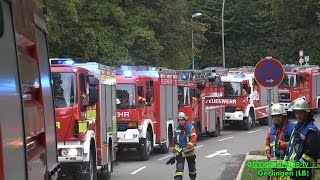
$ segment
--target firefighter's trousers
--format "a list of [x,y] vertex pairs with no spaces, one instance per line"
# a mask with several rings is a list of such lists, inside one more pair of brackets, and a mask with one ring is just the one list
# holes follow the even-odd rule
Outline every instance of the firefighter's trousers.
[[185,159],[186,159],[188,164],[189,174],[190,180],[195,180],[196,178],[196,173],[197,175],[196,169],[196,165],[195,158],[196,160],[196,155],[193,155],[188,157],[184,157],[180,155],[178,156],[176,156],[176,173],[174,177],[175,180],[182,180],[183,178],[184,167]]

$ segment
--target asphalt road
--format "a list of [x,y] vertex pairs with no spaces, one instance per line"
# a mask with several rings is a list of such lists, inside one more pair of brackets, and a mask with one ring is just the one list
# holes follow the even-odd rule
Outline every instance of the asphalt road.
[[[196,153],[197,157],[196,161],[197,165],[197,179],[202,180],[234,180],[237,176],[238,172],[247,152],[254,150],[263,150],[265,137],[269,126],[263,126],[255,125],[257,126],[249,131],[241,130],[234,128],[228,128],[221,132],[221,136],[213,138],[204,137],[199,140],[197,144]],[[172,156],[170,152],[167,154],[153,154],[148,161],[138,161],[138,155],[134,152],[122,154],[119,160],[114,164],[114,171],[112,174],[111,180],[143,180],[141,179],[150,180],[172,180],[175,173],[175,165],[166,165],[165,162]],[[185,165],[185,172],[184,179],[189,179],[188,174],[187,162]],[[320,115],[316,115],[316,123],[319,128],[320,126]]]

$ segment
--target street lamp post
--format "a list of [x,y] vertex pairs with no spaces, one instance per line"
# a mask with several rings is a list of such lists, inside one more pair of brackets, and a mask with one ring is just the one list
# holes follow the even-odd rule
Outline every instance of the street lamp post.
[[191,16],[192,31],[192,69],[194,70],[195,69],[194,60],[194,39],[193,30],[194,32],[193,27],[193,18],[203,15],[200,13],[196,13]]
[[225,56],[224,41],[224,12],[225,0],[223,0],[222,9],[222,50],[223,64],[223,68],[225,68]]

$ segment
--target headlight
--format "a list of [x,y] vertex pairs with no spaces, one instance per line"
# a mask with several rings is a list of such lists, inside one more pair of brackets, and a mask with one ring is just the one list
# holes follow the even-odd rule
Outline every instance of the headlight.
[[83,149],[81,148],[64,148],[60,149],[60,155],[63,156],[82,156],[83,154]]

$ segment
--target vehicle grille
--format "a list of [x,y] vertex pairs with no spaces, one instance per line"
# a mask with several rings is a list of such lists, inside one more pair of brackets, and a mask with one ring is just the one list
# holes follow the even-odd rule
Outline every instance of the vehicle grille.
[[118,122],[117,125],[117,131],[126,131],[127,130],[127,126],[128,122]]
[[235,110],[236,106],[229,106],[225,107],[225,112],[231,112],[231,113],[235,112]]
[[279,101],[290,101],[291,100],[290,93],[279,93]]

